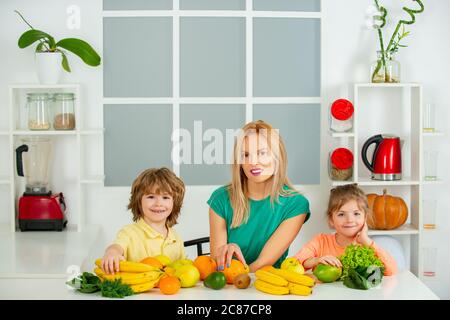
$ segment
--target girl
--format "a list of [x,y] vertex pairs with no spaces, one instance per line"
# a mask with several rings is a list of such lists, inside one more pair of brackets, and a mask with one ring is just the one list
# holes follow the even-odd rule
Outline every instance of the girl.
[[287,166],[287,157],[284,144],[278,133],[272,126],[260,120],[246,124],[235,141],[232,168],[232,183],[215,190],[207,202],[209,206],[211,256],[217,261],[219,271],[223,270],[224,266],[229,267],[232,257],[235,256],[245,265],[249,264],[250,271],[253,272],[266,265],[274,265],[278,267],[287,256],[289,247],[310,214],[308,200],[296,191],[286,176]]
[[132,211],[134,224],[127,225],[119,231],[113,244],[106,249],[102,262],[102,269],[107,273],[112,273],[119,270],[119,260],[126,260],[138,262],[147,257],[164,254],[174,261],[185,258],[184,244],[182,240],[172,227],[177,221],[183,201],[185,190],[184,183],[173,172],[166,168],[159,169],[148,169],[142,172],[134,181],[132,185],[131,196],[128,208]]
[[350,184],[337,187],[331,190],[328,207],[327,214],[329,224],[337,231],[333,234],[320,234],[316,236],[299,251],[295,256],[303,265],[305,269],[312,269],[319,263],[343,267],[340,261],[337,257],[341,255],[345,252],[345,247],[351,244],[359,244],[373,247],[376,255],[380,258],[385,267],[385,275],[392,275],[396,273],[397,268],[395,260],[381,248],[377,246],[373,240],[368,235],[368,228],[366,220],[370,210],[368,206],[367,198],[363,191],[355,184]]

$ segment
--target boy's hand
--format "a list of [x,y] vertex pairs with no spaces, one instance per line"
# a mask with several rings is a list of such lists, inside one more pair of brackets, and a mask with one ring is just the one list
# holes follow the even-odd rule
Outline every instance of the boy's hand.
[[105,273],[109,274],[113,274],[120,271],[120,261],[125,260],[124,256],[119,254],[116,253],[118,252],[108,252],[108,250],[102,260],[102,268]]
[[337,257],[331,255],[327,255],[325,256],[324,256],[317,258],[317,262],[316,265],[321,264],[331,265],[337,267],[342,267],[342,263],[341,262]]

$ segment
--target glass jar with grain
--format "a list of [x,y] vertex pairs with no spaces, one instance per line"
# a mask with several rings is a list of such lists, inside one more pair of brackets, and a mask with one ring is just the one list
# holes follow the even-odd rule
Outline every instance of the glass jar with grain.
[[76,125],[75,118],[75,108],[74,103],[75,97],[73,93],[58,93],[54,95],[54,117],[53,126],[55,130],[74,130]]

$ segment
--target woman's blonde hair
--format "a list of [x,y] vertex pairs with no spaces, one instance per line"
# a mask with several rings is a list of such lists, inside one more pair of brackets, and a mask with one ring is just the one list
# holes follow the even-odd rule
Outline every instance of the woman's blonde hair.
[[336,187],[331,189],[330,196],[328,204],[327,215],[328,219],[331,219],[334,213],[338,211],[343,205],[349,201],[354,200],[356,201],[359,208],[361,210],[365,213],[366,219],[370,213],[371,215],[371,211],[368,205],[367,197],[363,190],[359,188],[357,184],[349,184]]
[[160,168],[156,168],[148,169],[140,173],[138,177],[133,182],[131,190],[131,195],[127,209],[131,209],[134,223],[144,216],[141,204],[143,196],[150,193],[159,194],[167,193],[173,197],[173,207],[171,212],[166,221],[166,226],[171,227],[176,224],[181,209],[185,191],[185,186],[182,180],[175,175],[170,169],[164,167]]
[[[277,130],[267,123],[261,120],[248,123],[244,126],[236,139],[234,146],[232,168],[232,182],[228,185],[228,189],[231,205],[233,209],[233,217],[231,227],[235,228],[248,221],[249,213],[249,201],[246,195],[248,183],[248,179],[242,168],[242,151],[245,138],[251,134],[257,134],[265,137],[271,154],[273,155],[275,164],[275,171],[271,178],[270,200],[271,204],[278,200],[278,196],[290,196],[298,193],[293,186],[287,177],[287,155],[284,143]],[[288,189],[282,189],[287,184]]]

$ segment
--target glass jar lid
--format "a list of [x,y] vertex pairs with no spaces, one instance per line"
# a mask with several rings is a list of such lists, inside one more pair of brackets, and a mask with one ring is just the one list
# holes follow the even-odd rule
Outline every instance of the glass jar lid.
[[74,93],[57,93],[53,96],[55,100],[74,100],[75,98]]
[[353,165],[353,154],[349,149],[345,148],[336,148],[331,155],[331,164],[338,169],[343,170],[351,168]]
[[51,96],[49,93],[27,93],[27,100],[30,101],[44,101],[51,100],[52,97]]
[[335,101],[334,101],[331,107],[331,113],[334,118],[343,121],[348,119],[353,115],[354,109],[353,105],[349,100],[345,99],[339,99]]

